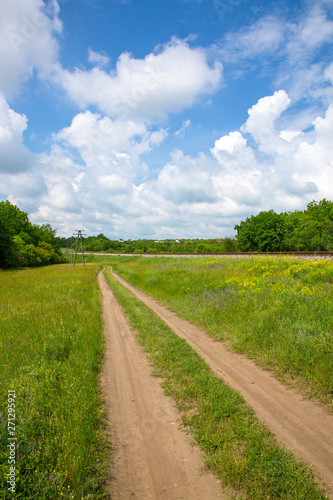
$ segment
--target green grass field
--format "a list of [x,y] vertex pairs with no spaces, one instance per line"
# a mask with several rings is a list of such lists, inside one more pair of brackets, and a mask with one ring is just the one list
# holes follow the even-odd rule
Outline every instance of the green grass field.
[[[115,271],[137,287],[146,291],[180,315],[205,328],[209,334],[228,343],[231,349],[246,353],[260,364],[275,371],[278,377],[295,384],[310,395],[315,395],[329,407],[332,401],[333,344],[332,337],[332,302],[333,263],[326,261],[311,262],[278,258],[229,259],[199,257],[191,259],[92,256],[95,265],[79,266],[64,265],[0,272],[1,299],[0,306],[0,342],[1,390],[0,431],[1,449],[5,450],[10,436],[8,424],[8,391],[15,391],[16,493],[11,495],[7,490],[8,454],[0,452],[0,498],[97,500],[107,498],[105,487],[108,465],[108,449],[103,402],[98,384],[104,348],[100,294],[96,278],[101,263],[111,263]],[[310,470],[277,445],[274,436],[258,421],[239,395],[214,376],[207,366],[188,344],[176,336],[151,312],[106,273],[110,284],[138,333],[138,338],[149,354],[166,392],[173,397],[196,441],[204,452],[207,465],[219,474],[223,482],[238,492],[233,498],[264,499],[325,499],[317,487]]]
[[15,495],[7,491],[8,459],[4,451],[0,455],[0,498],[49,499],[99,499],[106,498],[104,487],[108,462],[108,448],[105,434],[103,405],[98,383],[104,347],[100,295],[96,278],[99,266],[71,266],[61,265],[34,269],[0,272],[1,300],[0,311],[1,333],[0,340],[1,392],[0,396],[1,404],[0,422],[1,450],[5,450],[8,442],[7,410],[8,390],[15,391],[16,478],[17,482]]
[[202,327],[212,336],[227,343],[232,350],[246,354],[264,368],[273,370],[279,379],[289,384],[295,385],[307,396],[316,396],[331,412],[333,396],[333,262],[327,260],[309,261],[278,257],[257,257],[246,259],[210,258],[137,258],[113,257],[112,263],[114,270],[131,283],[157,299],[179,315]]

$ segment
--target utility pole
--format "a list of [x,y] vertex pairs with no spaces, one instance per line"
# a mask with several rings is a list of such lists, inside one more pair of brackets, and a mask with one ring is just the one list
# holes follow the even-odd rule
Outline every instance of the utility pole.
[[82,233],[82,230],[75,230],[75,234],[72,236],[76,236],[76,243],[74,261],[74,266],[76,261],[78,242],[80,237],[81,245],[82,257],[83,261],[83,265],[85,265],[84,256],[83,245],[83,241],[82,236],[86,235]]

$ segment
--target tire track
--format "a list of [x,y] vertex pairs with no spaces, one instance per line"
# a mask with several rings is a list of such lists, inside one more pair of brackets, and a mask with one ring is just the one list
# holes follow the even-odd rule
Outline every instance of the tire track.
[[110,476],[108,487],[111,497],[116,499],[125,498],[179,500],[177,499],[206,500],[221,500],[225,499],[220,483],[216,477],[205,470],[203,461],[197,449],[186,434],[179,429],[177,421],[180,417],[169,398],[164,393],[157,378],[151,376],[151,369],[146,355],[137,342],[122,309],[118,304],[101,271],[98,278],[103,298],[103,312],[106,341],[106,350],[103,373],[101,382],[107,405],[107,413],[112,445]]

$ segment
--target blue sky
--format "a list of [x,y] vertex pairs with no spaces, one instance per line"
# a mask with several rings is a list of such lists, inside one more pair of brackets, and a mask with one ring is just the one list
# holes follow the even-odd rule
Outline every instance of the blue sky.
[[290,1],[208,0],[11,0],[0,5],[0,198],[12,201],[29,214],[34,223],[48,222],[66,237],[81,227],[89,235],[103,233],[111,238],[208,238],[234,235],[234,225],[252,214],[271,209],[277,212],[302,209],[312,200],[333,199],[333,0]]

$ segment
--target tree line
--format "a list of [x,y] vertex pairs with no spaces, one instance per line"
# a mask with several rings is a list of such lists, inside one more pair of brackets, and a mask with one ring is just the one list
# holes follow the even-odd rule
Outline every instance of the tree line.
[[247,218],[239,224],[235,226],[237,243],[239,251],[247,252],[302,251],[333,251],[333,202],[324,199],[318,202],[314,201],[309,203],[304,211],[299,210],[281,213],[277,213],[273,210],[265,211]]
[[[278,213],[273,210],[263,211],[258,214],[249,217],[235,226],[236,238],[229,237],[210,239],[176,239],[154,240],[150,239],[128,240],[111,240],[103,234],[88,237],[83,240],[84,250],[88,252],[127,253],[137,254],[142,253],[194,253],[243,252],[264,252],[333,251],[333,202],[324,199],[318,202],[312,200],[304,211],[300,210]],[[75,242],[70,238],[61,238],[61,246],[69,248]]]
[[60,239],[56,237],[56,230],[53,230],[49,224],[37,225],[30,222],[27,214],[8,201],[0,202],[0,268],[4,269],[16,267],[39,266],[62,263],[66,261],[61,251]]
[[[84,238],[83,243],[85,252],[128,253],[197,253],[240,252],[325,251],[333,251],[333,202],[324,199],[318,202],[313,201],[308,204],[305,210],[300,210],[278,213],[273,210],[263,211],[258,214],[248,217],[235,226],[236,237],[229,237],[210,239],[172,239],[156,240],[150,239],[128,240],[112,240],[101,234]],[[27,214],[8,201],[0,202],[0,268],[49,265],[66,262],[60,247],[69,247],[76,242],[71,238],[62,238],[56,237],[56,232],[49,224],[37,225],[30,222]]]
[[[90,236],[83,239],[83,243],[84,251],[89,252],[124,253],[138,254],[145,253],[151,254],[158,253],[201,253],[224,252],[232,252],[237,251],[237,243],[235,238],[225,237],[227,238],[205,239],[175,239],[155,240],[149,239],[127,240],[110,240],[102,233],[97,236]],[[74,238],[61,238],[61,243],[63,247],[70,248],[75,248],[75,242]]]

